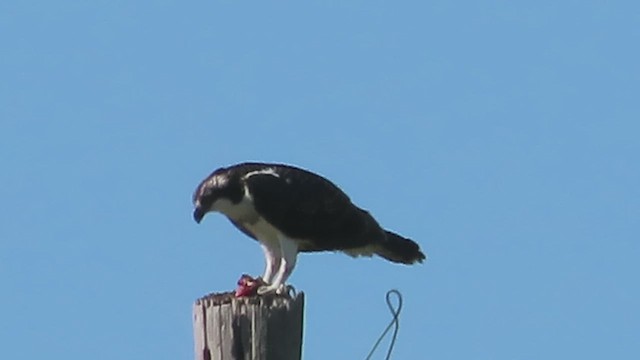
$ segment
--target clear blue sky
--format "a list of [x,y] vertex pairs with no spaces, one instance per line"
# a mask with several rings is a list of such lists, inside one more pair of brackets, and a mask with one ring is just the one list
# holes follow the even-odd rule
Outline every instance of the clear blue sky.
[[241,273],[261,274],[264,262],[259,247],[219,216],[210,216],[198,227],[191,218],[191,193],[200,180],[217,167],[247,160],[277,161],[300,165],[329,177],[388,228],[417,240],[430,257],[425,264],[408,268],[378,259],[354,259],[338,254],[302,255],[291,282],[307,293],[304,359],[363,359],[389,318],[383,296],[389,288],[400,288],[406,300],[394,359],[637,359],[640,355],[640,265],[640,4],[632,1],[482,1],[290,1],[249,3],[233,1],[8,1],[0,4],[0,359],[192,359],[191,304],[201,294],[232,289]]

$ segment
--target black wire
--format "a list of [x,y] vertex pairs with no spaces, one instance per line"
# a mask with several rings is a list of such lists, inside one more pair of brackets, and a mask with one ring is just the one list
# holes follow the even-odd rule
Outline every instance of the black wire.
[[[386,294],[386,302],[389,309],[393,317],[391,321],[376,342],[370,352],[366,358],[366,360],[370,360],[375,351],[381,342],[390,330],[392,326],[394,326],[394,330],[389,347],[386,358],[384,359],[388,360],[390,359],[393,348],[394,347],[399,329],[399,316],[402,308],[403,300],[402,295],[397,289],[391,289]],[[391,301],[391,294],[397,295],[398,303],[397,309],[394,307]]]

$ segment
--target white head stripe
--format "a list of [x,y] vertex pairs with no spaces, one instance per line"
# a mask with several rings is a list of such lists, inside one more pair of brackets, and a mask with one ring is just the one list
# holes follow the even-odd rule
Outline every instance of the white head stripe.
[[221,187],[227,184],[229,180],[227,176],[225,175],[215,175],[208,180],[208,184],[213,187]]

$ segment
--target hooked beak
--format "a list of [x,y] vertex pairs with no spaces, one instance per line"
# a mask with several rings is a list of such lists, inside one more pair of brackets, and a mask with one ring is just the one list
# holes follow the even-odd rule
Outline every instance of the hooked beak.
[[199,206],[195,208],[193,213],[193,217],[196,222],[196,223],[200,223],[205,214],[205,213]]

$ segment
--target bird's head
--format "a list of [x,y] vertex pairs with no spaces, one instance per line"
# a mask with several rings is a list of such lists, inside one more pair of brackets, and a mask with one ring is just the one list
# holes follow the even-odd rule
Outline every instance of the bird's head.
[[202,181],[196,189],[193,196],[193,203],[194,207],[193,218],[198,224],[208,212],[217,211],[225,212],[225,208],[241,201],[243,194],[243,190],[239,181],[234,177],[223,169],[218,169]]

